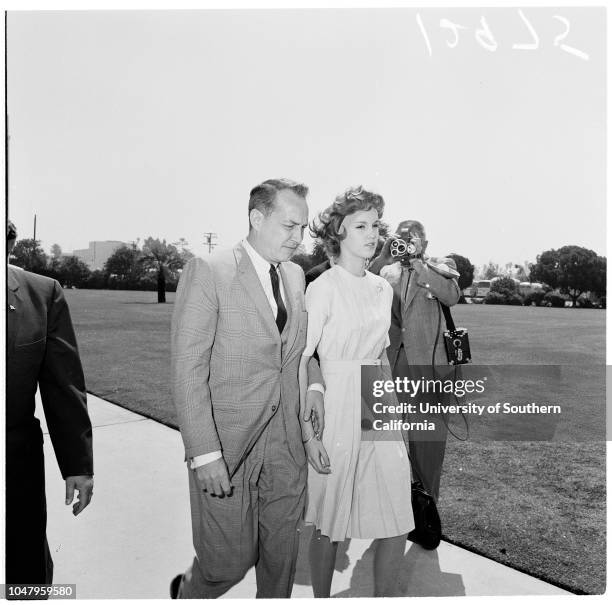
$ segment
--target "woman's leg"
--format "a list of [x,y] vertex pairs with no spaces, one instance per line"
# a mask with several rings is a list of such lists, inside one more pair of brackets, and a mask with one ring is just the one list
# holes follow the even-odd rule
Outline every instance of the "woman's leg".
[[388,538],[378,539],[375,552],[374,561],[374,597],[393,596],[393,590],[397,582],[399,569],[406,546],[407,533],[402,535]]
[[338,542],[331,542],[328,536],[321,535],[320,531],[315,529],[312,535],[309,552],[312,585],[315,598],[330,596],[331,586],[335,563]]

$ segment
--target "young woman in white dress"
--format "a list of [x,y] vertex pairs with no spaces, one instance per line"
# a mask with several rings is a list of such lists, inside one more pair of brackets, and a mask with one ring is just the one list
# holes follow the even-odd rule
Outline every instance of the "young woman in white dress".
[[376,248],[384,205],[383,197],[359,188],[348,190],[320,215],[312,227],[313,235],[319,238],[334,261],[334,265],[309,285],[306,294],[308,321],[307,343],[300,365],[300,394],[303,408],[306,396],[308,360],[317,350],[326,387],[324,401],[324,428],[320,435],[311,422],[302,420],[303,439],[310,464],[309,468],[305,522],[315,526],[310,547],[311,578],[315,597],[329,597],[338,543],[348,538],[369,538],[377,540],[374,562],[375,596],[391,596],[405,547],[407,534],[415,527],[412,513],[410,465],[401,433],[375,435],[375,431],[361,431],[361,364],[378,365],[383,378],[392,378],[386,353],[391,313],[392,289],[386,280],[367,271],[366,267]]

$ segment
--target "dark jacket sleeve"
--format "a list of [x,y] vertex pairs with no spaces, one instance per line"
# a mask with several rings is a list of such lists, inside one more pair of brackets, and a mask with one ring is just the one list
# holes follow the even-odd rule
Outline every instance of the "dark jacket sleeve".
[[46,350],[39,377],[39,385],[46,420],[60,470],[64,478],[69,476],[93,474],[92,428],[87,409],[87,397],[82,367],[68,307],[61,286],[55,282],[51,300],[48,307]]

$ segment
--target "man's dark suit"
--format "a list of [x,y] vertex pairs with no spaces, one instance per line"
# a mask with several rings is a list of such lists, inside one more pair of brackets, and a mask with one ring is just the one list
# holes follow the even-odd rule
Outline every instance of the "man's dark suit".
[[313,281],[319,277],[323,273],[328,270],[331,266],[330,260],[327,260],[322,263],[313,267],[309,271],[305,273],[305,279],[306,287]]
[[43,439],[39,421],[34,415],[36,390],[39,385],[47,424],[62,477],[93,474],[92,429],[87,410],[84,378],[68,307],[60,283],[49,278],[30,273],[9,265],[7,279],[6,447],[6,583],[51,583],[53,566],[46,539],[46,514]]

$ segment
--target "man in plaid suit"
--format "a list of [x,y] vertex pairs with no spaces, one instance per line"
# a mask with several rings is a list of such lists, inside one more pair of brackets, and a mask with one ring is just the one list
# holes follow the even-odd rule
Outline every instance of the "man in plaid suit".
[[[192,259],[185,267],[178,288],[172,322],[172,373],[173,395],[188,463],[193,539],[196,555],[190,568],[171,583],[171,596],[181,598],[216,598],[241,580],[251,566],[256,566],[257,597],[290,597],[292,589],[298,545],[298,530],[305,498],[306,462],[299,418],[298,363],[305,345],[307,319],[304,303],[304,275],[300,267],[288,261],[302,240],[308,222],[307,187],[285,179],[263,181],[251,191],[249,202],[249,235],[230,251],[217,252],[206,259]],[[322,415],[322,386],[317,384],[310,390],[306,416],[314,404],[316,413]],[[321,376],[313,365],[311,375]]]

